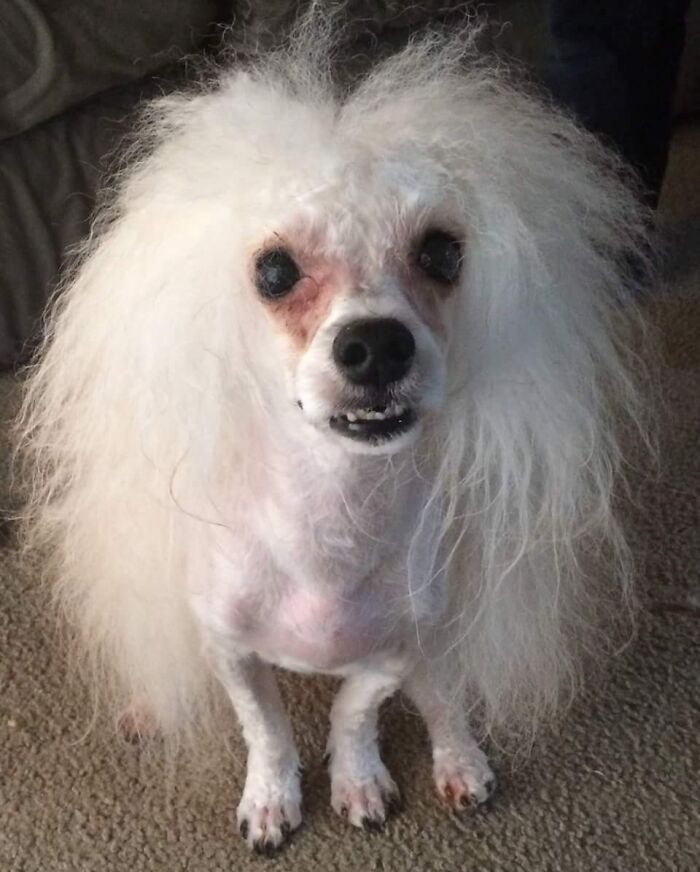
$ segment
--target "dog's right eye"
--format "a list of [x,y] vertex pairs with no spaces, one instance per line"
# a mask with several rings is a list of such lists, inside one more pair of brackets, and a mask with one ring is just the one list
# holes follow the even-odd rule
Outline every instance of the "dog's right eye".
[[261,295],[269,299],[278,299],[291,291],[302,276],[296,263],[285,249],[271,249],[260,254],[256,260],[255,269],[255,280],[257,288]]
[[440,230],[433,230],[428,232],[422,240],[416,255],[417,263],[424,273],[440,284],[451,284],[455,282],[459,275],[462,259],[461,247],[459,241],[450,234]]

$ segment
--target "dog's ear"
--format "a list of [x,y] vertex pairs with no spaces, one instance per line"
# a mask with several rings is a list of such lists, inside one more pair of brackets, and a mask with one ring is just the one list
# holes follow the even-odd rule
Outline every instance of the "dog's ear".
[[625,601],[630,582],[628,551],[613,509],[613,486],[621,465],[620,432],[627,421],[646,434],[647,412],[639,378],[646,363],[635,358],[633,344],[644,342],[633,292],[647,260],[647,216],[614,157],[574,125],[515,94],[497,93],[475,109],[482,121],[478,142],[464,134],[464,161],[454,169],[464,186],[465,220],[468,230],[464,287],[451,343],[452,415],[446,430],[444,491],[453,498],[453,521],[463,538],[466,572],[456,610],[465,617],[460,626],[465,673],[486,702],[489,716],[495,722],[517,714],[530,723],[556,702],[562,684],[576,679],[579,647],[603,647],[606,636],[599,633],[600,592],[591,581],[589,557],[607,552],[609,583],[603,597]]
[[[215,244],[221,226],[215,208],[193,203],[186,208],[156,201],[141,205],[121,202],[118,214],[88,246],[59,292],[47,322],[48,343],[42,353],[45,366],[64,371],[63,382],[67,394],[82,404],[92,401],[104,408],[122,408],[125,416],[145,407],[144,389],[156,407],[166,405],[178,395],[178,383],[199,379],[209,350],[218,348],[217,331],[223,329],[221,308],[227,292],[234,292],[236,275],[225,275],[227,266]],[[58,378],[53,378],[52,390],[60,390]]]
[[[101,697],[119,709],[144,698],[165,732],[190,725],[208,671],[201,665],[200,647],[184,602],[186,558],[180,547],[223,519],[212,487],[224,480],[247,444],[237,431],[249,393],[239,380],[242,336],[255,331],[243,310],[245,268],[237,254],[237,229],[233,214],[210,199],[187,199],[174,190],[181,180],[160,173],[156,157],[125,181],[121,196],[81,255],[59,293],[47,322],[47,340],[29,374],[18,434],[28,470],[27,541],[50,543],[55,562],[54,593],[82,640],[77,665],[93,669],[89,679]],[[213,460],[221,443],[227,445],[222,464],[212,473]]]

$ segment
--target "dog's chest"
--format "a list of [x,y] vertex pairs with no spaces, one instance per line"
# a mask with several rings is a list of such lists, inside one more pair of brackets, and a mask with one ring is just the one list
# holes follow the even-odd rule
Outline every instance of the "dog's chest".
[[391,629],[397,618],[397,579],[392,552],[382,560],[373,552],[372,544],[344,541],[342,531],[333,531],[327,525],[322,533],[334,550],[322,550],[318,538],[313,542],[287,534],[283,547],[270,548],[265,543],[247,544],[244,552],[233,543],[224,557],[220,552],[214,558],[212,585],[206,606],[210,618],[214,617],[219,636],[226,635],[234,647],[256,653],[268,661],[294,669],[318,671],[334,671],[384,648],[392,642]]
[[387,603],[375,594],[362,589],[350,593],[281,584],[274,593],[261,596],[232,593],[228,601],[226,617],[233,641],[253,651],[268,661],[294,669],[318,671],[334,671],[384,649],[390,640]]
[[[271,662],[294,669],[337,672],[360,660],[399,647],[408,622],[434,610],[434,586],[425,586],[425,571],[406,565],[412,529],[404,517],[405,503],[392,504],[380,511],[364,512],[365,525],[359,525],[343,513],[328,511],[324,516],[277,502],[265,513],[265,523],[244,535],[231,533],[210,552],[208,593],[196,603],[197,612],[220,641],[224,640],[241,653],[254,652]],[[407,585],[412,568],[419,573],[422,591],[412,597]],[[422,551],[420,543],[412,542],[411,551],[415,563]]]

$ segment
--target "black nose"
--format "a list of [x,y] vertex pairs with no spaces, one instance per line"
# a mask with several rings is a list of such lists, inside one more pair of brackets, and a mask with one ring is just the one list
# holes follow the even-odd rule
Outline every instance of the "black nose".
[[349,323],[340,330],[333,343],[333,356],[336,364],[345,377],[352,383],[381,390],[405,376],[409,370],[415,353],[415,341],[411,332],[399,320],[386,318],[360,320]]

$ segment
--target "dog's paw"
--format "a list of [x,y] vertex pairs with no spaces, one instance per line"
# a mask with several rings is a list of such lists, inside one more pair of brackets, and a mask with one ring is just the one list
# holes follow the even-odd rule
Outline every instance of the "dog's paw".
[[139,745],[158,734],[158,724],[148,708],[142,705],[134,704],[125,709],[119,717],[117,724],[121,737],[130,744]]
[[461,814],[471,813],[491,799],[496,789],[496,779],[483,752],[476,745],[472,748],[450,749],[435,751],[433,774],[439,798],[445,807],[450,811]]
[[273,855],[287,842],[291,835],[302,824],[300,781],[296,762],[286,768],[286,775],[280,776],[279,770],[265,774],[259,771],[249,771],[244,791],[237,810],[237,820],[240,833],[253,852],[267,856]]
[[380,759],[361,777],[331,763],[331,803],[335,812],[355,826],[370,832],[380,831],[390,816],[400,810],[401,802],[399,790]]

